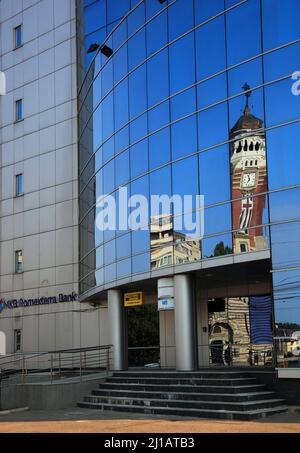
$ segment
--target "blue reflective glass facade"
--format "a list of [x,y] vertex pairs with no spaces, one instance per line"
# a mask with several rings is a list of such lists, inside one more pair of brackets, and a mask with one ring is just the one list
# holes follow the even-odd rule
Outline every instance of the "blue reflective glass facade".
[[[300,4],[298,0],[213,0],[170,0],[161,5],[157,0],[133,1],[85,1],[86,42],[99,41],[114,50],[109,59],[99,51],[92,61],[79,92],[80,184],[80,284],[81,292],[118,286],[124,278],[134,278],[167,268],[172,272],[177,265],[206,262],[216,257],[269,252],[274,304],[274,337],[288,336],[300,329],[300,157],[298,139],[300,132],[300,98],[297,94],[297,80],[291,76],[296,71],[300,45]],[[117,200],[119,186],[126,187],[129,195],[143,194],[147,197],[154,194],[201,194],[205,196],[204,237],[200,240],[191,239],[185,229],[175,231],[173,226],[175,211],[152,214],[148,219],[149,229],[144,231],[100,231],[94,226],[99,209],[95,202],[101,194],[115,194]]]
[[[84,21],[84,37],[86,50],[89,48],[90,44],[97,42],[98,43],[102,43],[110,32],[117,26],[120,21],[129,10],[134,7],[138,0],[123,0],[119,1],[103,0],[82,0],[84,4],[80,6],[83,7]],[[88,67],[94,55],[87,55],[86,62],[87,67]]]

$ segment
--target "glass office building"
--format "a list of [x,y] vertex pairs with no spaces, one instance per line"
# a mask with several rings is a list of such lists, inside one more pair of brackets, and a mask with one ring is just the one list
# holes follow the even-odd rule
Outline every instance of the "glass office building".
[[[297,373],[300,362],[300,161],[299,153],[300,113],[299,55],[300,51],[300,4],[298,0],[170,0],[166,1],[150,0],[86,0],[77,4],[83,15],[83,32],[86,48],[96,41],[101,47],[81,64],[89,66],[79,88],[80,244],[80,292],[82,301],[100,301],[104,299],[116,307],[111,315],[112,327],[115,318],[115,346],[118,356],[115,367],[126,368],[126,349],[120,333],[126,323],[122,300],[124,291],[143,291],[148,304],[175,300],[175,308],[158,312],[160,364],[180,369],[192,369],[198,366],[225,365],[275,366],[282,373]],[[204,195],[204,228],[202,237],[193,237],[185,226],[175,227],[176,208],[173,203],[168,210],[148,211],[147,228],[134,231],[119,229],[102,231],[97,226],[96,220],[101,208],[97,202],[100,196],[112,194],[119,202],[119,187],[127,188],[128,196],[143,194],[148,200],[153,195]],[[187,207],[196,215],[197,205]],[[105,55],[105,47],[112,51],[110,56]]]

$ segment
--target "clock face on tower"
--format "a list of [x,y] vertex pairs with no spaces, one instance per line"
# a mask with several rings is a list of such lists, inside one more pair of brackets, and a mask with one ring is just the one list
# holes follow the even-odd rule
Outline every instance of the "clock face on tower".
[[246,172],[248,173],[243,173],[241,177],[241,188],[246,189],[251,189],[255,187],[256,185],[257,177],[257,173],[255,172]]

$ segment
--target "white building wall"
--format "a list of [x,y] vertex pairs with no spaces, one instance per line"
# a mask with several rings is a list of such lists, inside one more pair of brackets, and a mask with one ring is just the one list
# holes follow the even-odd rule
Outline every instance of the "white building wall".
[[[0,297],[6,300],[47,296],[56,296],[60,293],[78,293],[78,211],[77,126],[76,41],[75,0],[0,0],[0,70],[5,71],[7,83],[7,95],[0,98]],[[75,302],[3,310],[0,316],[0,329],[6,333],[8,353],[13,352],[13,329],[22,329],[22,348],[24,352],[76,347],[82,344],[89,346],[99,344],[99,312],[78,312],[87,307]],[[14,251],[23,249],[24,272],[19,275],[14,272]],[[23,33],[23,44],[21,48],[14,50],[14,27],[21,24]],[[15,198],[15,176],[23,172],[24,196]],[[24,121],[15,123],[15,100],[23,98]],[[107,343],[104,335],[102,344]]]

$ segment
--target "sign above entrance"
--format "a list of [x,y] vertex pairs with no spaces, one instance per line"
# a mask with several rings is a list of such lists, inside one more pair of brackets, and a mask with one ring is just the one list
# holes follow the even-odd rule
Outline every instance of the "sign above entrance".
[[175,298],[172,297],[168,298],[163,298],[158,300],[158,309],[159,311],[166,310],[172,310],[175,308],[174,299]]
[[139,291],[141,292],[135,292],[125,293],[124,296],[124,307],[132,307],[144,305],[144,296],[143,292]]

